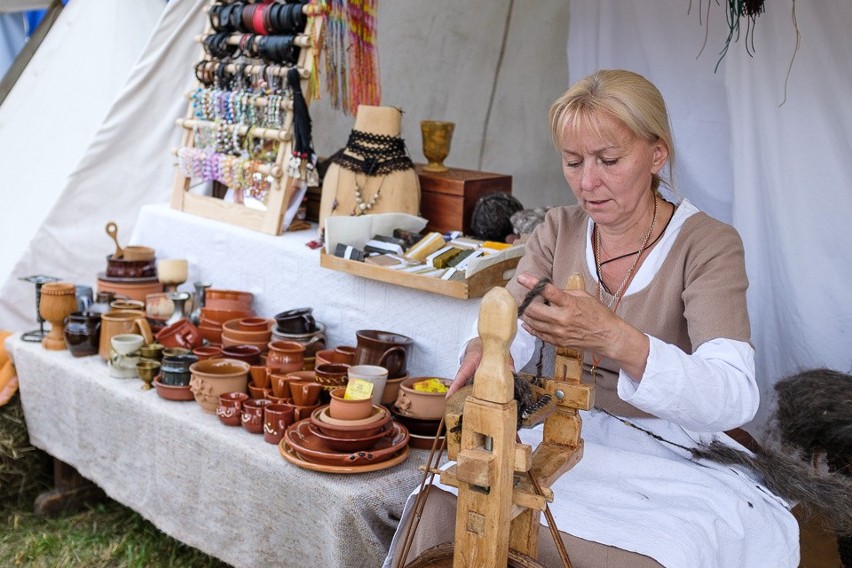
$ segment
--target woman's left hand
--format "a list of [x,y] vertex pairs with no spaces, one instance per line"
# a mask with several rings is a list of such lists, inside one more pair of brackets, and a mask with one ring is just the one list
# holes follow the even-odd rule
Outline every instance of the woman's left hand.
[[[649,344],[647,337],[638,330],[620,318],[584,290],[562,290],[549,283],[541,293],[542,298],[548,300],[549,306],[539,301],[529,305],[521,317],[523,328],[534,336],[554,346],[590,351],[618,362],[623,369],[636,379],[641,378],[647,359]],[[518,283],[531,290],[539,280],[525,273],[517,277]]]

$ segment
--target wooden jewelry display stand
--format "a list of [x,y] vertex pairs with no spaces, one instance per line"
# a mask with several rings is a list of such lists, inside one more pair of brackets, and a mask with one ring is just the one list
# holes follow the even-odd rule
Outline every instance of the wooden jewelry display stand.
[[[478,327],[483,346],[483,357],[475,375],[472,395],[467,397],[462,414],[446,414],[448,457],[458,462],[444,471],[436,470],[443,484],[458,487],[457,512],[452,566],[456,568],[503,566],[530,566],[541,566],[536,562],[541,513],[549,514],[547,503],[553,501],[552,483],[579,462],[583,453],[579,409],[589,409],[594,405],[593,386],[581,384],[582,352],[565,348],[558,348],[554,377],[546,381],[545,390],[556,402],[556,410],[545,419],[543,441],[535,450],[516,439],[517,404],[514,398],[514,380],[508,364],[508,348],[516,332],[518,306],[506,288],[494,288],[482,300]],[[432,565],[427,562],[427,552],[407,566],[449,566],[446,550],[436,546]],[[582,278],[574,274],[567,284],[567,289],[582,289]],[[570,560],[565,556],[562,563],[570,567]],[[461,422],[461,434],[453,434]]]
[[[252,208],[237,202],[227,202],[218,197],[190,193],[191,185],[201,181],[177,167],[171,202],[171,208],[270,234],[277,235],[288,228],[283,226],[284,215],[296,191],[306,178],[307,159],[297,166],[300,174],[296,175],[286,164],[293,154],[294,142],[293,124],[294,122],[292,95],[283,97],[255,96],[249,98],[250,114],[264,114],[270,102],[280,103],[283,114],[280,128],[269,128],[243,123],[232,116],[230,120],[198,120],[198,103],[191,101],[185,118],[177,120],[177,125],[186,130],[182,140],[182,149],[200,148],[199,130],[205,128],[214,132],[222,132],[230,139],[243,141],[243,146],[247,146],[246,137],[279,143],[274,159],[265,163],[254,160],[247,173],[249,177],[258,176],[267,184],[264,208]],[[239,59],[208,57],[196,69],[196,76],[202,73],[229,75],[241,74],[257,78],[272,77],[284,84],[290,66],[279,64],[269,64],[263,59],[240,55]],[[304,33],[295,35],[292,45],[301,48],[296,66],[299,72],[306,103],[310,100],[308,81],[315,64],[314,50],[320,43],[323,18],[318,16],[318,8],[305,4],[302,8],[307,17]],[[239,33],[228,35],[226,43],[241,52],[248,37],[259,38],[274,37]],[[204,36],[198,36],[196,40],[203,43],[213,29],[208,19]],[[228,2],[213,1],[209,7],[226,6]],[[204,84],[199,80],[198,87],[203,88]]]

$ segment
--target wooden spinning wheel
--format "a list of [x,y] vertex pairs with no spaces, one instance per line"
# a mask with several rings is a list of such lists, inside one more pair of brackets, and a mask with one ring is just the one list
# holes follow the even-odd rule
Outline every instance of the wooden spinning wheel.
[[[447,432],[462,423],[461,433],[447,436],[449,458],[458,462],[446,470],[438,472],[442,483],[458,488],[457,512],[454,545],[434,547],[410,563],[408,567],[444,566],[486,568],[505,566],[541,566],[536,562],[541,512],[548,514],[547,503],[553,501],[552,483],[579,462],[583,454],[582,423],[578,410],[591,408],[594,403],[593,386],[581,384],[582,352],[565,348],[557,348],[554,377],[546,381],[544,390],[556,400],[555,410],[545,419],[543,441],[534,451],[529,445],[520,443],[516,436],[517,404],[514,398],[514,381],[508,362],[508,348],[517,330],[517,304],[506,288],[494,288],[486,294],[481,304],[478,330],[483,346],[483,359],[476,372],[472,395],[467,397],[462,414],[448,412],[446,418]],[[572,275],[565,289],[583,289],[580,275]],[[566,555],[562,563],[571,566]]]

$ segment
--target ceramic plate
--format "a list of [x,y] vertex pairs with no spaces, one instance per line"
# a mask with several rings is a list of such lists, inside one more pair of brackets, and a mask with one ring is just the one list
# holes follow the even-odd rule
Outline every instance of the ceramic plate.
[[353,452],[339,452],[331,449],[318,437],[314,434],[310,427],[311,421],[306,419],[293,424],[286,430],[283,440],[303,459],[321,465],[344,466],[352,466],[367,465],[384,461],[390,459],[408,444],[409,436],[407,429],[403,426],[395,422],[389,422],[393,429],[387,436],[381,438],[372,449]]
[[389,468],[401,463],[407,459],[410,452],[408,446],[404,447],[399,451],[388,459],[377,463],[347,466],[343,465],[326,465],[315,463],[298,454],[292,447],[287,444],[286,439],[282,439],[279,445],[279,451],[283,458],[289,462],[305,469],[322,472],[348,474],[372,472]]
[[105,272],[97,273],[97,279],[105,282],[112,283],[142,284],[147,283],[158,283],[158,276],[133,278],[119,277],[113,277],[107,276]]

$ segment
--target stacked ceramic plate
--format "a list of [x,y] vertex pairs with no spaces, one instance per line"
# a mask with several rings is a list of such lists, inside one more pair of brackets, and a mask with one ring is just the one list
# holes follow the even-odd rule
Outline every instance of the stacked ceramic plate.
[[117,258],[113,255],[107,256],[107,271],[97,274],[97,292],[112,292],[117,296],[121,296],[145,302],[147,294],[162,292],[162,285],[157,278],[156,261],[153,249],[149,249],[149,255],[130,260],[121,257]]
[[269,350],[268,345],[271,340],[273,320],[259,317],[247,317],[229,320],[223,323],[221,327],[221,343],[223,347],[230,347],[240,345],[248,345],[258,347],[263,354]]
[[206,289],[204,306],[201,310],[199,328],[202,335],[209,343],[222,344],[223,323],[230,321],[253,317],[255,314],[252,306],[253,302],[253,294],[243,291],[214,289]]
[[389,411],[380,406],[374,406],[369,417],[359,420],[338,420],[331,418],[328,412],[329,406],[325,405],[314,410],[309,419],[299,421],[288,428],[279,446],[282,456],[289,461],[307,469],[341,473],[354,473],[384,469],[404,461],[408,455],[409,434],[405,426],[391,419]]

